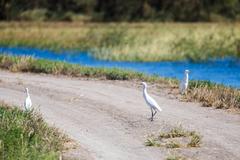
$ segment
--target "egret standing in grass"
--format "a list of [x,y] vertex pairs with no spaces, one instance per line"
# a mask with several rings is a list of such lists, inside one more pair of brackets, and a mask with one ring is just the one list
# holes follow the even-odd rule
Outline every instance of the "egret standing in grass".
[[151,119],[152,122],[153,120],[153,118],[157,112],[158,111],[162,111],[162,110],[154,99],[148,95],[147,90],[147,84],[144,82],[142,82],[143,86],[143,96],[147,104],[147,106],[148,104],[151,110],[152,115],[150,119]]
[[30,111],[32,108],[32,103],[29,92],[28,88],[25,89],[27,97],[26,98],[24,105],[26,111]]
[[180,83],[179,88],[181,94],[185,94],[187,90],[189,81],[189,70],[185,70],[184,73],[184,77]]

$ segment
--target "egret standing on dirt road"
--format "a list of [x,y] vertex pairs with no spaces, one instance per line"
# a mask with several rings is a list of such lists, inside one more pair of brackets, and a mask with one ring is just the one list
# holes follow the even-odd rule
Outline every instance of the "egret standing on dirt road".
[[27,111],[31,110],[32,106],[32,102],[30,97],[28,88],[25,89],[27,95],[24,105],[26,111]]
[[150,119],[151,119],[152,122],[153,120],[154,115],[158,112],[156,111],[162,111],[162,110],[154,99],[148,95],[147,90],[147,84],[144,82],[142,82],[143,86],[143,96],[146,102],[149,106],[151,110],[152,115]]
[[186,93],[188,86],[189,79],[189,75],[187,74],[189,74],[189,70],[185,70],[184,73],[184,77],[181,82],[179,86],[180,93],[182,94]]

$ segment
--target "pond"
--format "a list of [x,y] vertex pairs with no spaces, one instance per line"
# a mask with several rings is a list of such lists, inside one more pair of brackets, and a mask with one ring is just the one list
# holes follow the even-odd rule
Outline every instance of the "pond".
[[22,55],[31,56],[38,58],[63,61],[71,63],[79,64],[87,66],[98,67],[112,67],[132,70],[141,72],[152,75],[158,75],[164,77],[182,79],[184,70],[189,68],[190,72],[190,79],[195,80],[208,80],[219,84],[223,84],[227,86],[231,86],[236,88],[240,88],[240,60],[232,58],[219,59],[202,62],[181,61],[173,62],[121,62],[100,60],[96,59],[86,52],[78,52],[78,53],[71,51],[62,51],[61,53],[57,53],[53,51],[33,48],[21,47],[0,47],[0,54],[8,54],[22,56]]

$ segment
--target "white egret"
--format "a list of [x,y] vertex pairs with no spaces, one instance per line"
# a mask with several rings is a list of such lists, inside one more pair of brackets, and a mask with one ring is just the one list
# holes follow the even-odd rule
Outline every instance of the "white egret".
[[151,121],[153,121],[153,118],[157,112],[158,111],[162,111],[162,110],[154,99],[148,95],[147,90],[147,84],[144,82],[142,82],[143,86],[143,96],[148,106],[150,107],[152,115],[151,117]]
[[25,89],[27,97],[26,98],[24,105],[26,111],[28,111],[32,109],[32,103],[29,92],[28,88]]
[[179,86],[180,93],[182,94],[186,93],[188,87],[189,79],[189,73],[190,71],[189,70],[185,70],[184,73],[184,77],[180,83]]

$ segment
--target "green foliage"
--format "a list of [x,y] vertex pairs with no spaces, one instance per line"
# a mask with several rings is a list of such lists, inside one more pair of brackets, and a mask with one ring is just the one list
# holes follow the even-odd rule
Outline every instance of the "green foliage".
[[59,63],[53,62],[54,63],[49,63],[49,61],[43,60],[38,60],[40,61],[36,61],[33,63],[32,64],[30,69],[34,72],[39,73],[52,73],[54,74],[58,71],[56,70],[60,70],[63,68],[59,65],[57,64]]
[[63,135],[60,134],[57,129],[48,126],[39,114],[33,111],[27,112],[22,111],[17,108],[11,108],[1,103],[0,108],[0,157],[7,160],[24,159],[47,160],[51,160],[58,159],[59,155],[59,151],[63,151],[63,145],[66,139]]
[[[239,20],[240,12],[239,8],[240,4],[240,0],[220,0],[219,2],[202,0],[193,1],[187,0],[174,0],[170,2],[162,0],[120,0],[113,0],[115,1],[107,0],[72,0],[62,1],[40,0],[30,1],[24,0],[6,1],[2,0],[0,4],[0,20],[19,20],[19,15],[23,15],[22,18],[29,20],[40,20],[35,16],[40,14],[37,12],[36,14],[34,10],[42,9],[47,11],[47,20],[63,20],[68,21],[72,20],[73,15],[85,15],[96,21],[140,21],[144,20],[151,21],[182,21],[186,22],[205,21],[219,21]],[[41,17],[43,15],[41,11],[40,13]]]
[[70,11],[66,12],[55,12],[57,13],[50,11],[52,12],[48,12],[48,20],[53,21],[64,21],[69,22],[73,21],[75,16],[77,16],[77,15]]
[[19,17],[21,20],[30,21],[45,21],[47,18],[47,10],[45,9],[35,9],[31,10],[27,10],[21,13]]
[[114,69],[107,71],[106,78],[110,80],[127,80],[131,77],[129,77],[129,73],[123,71],[118,69]]

